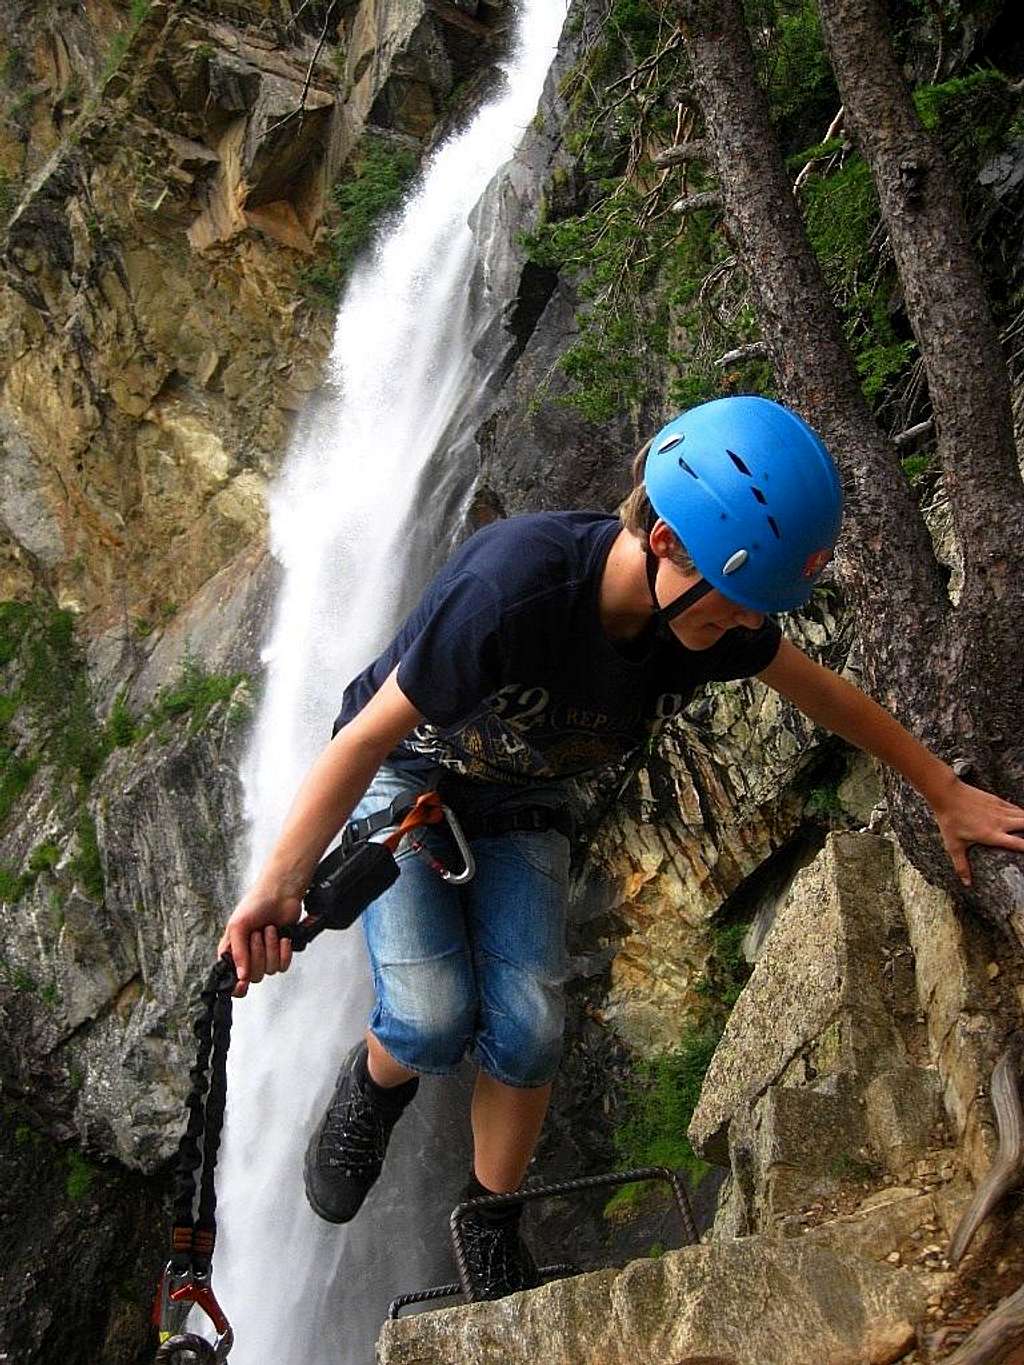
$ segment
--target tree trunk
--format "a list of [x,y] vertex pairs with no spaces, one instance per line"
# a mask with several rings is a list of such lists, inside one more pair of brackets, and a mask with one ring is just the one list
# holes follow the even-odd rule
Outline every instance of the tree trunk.
[[[751,281],[764,334],[783,395],[821,434],[840,464],[847,501],[845,528],[837,559],[840,581],[856,612],[867,687],[908,729],[949,762],[968,761],[983,777],[993,772],[986,725],[977,724],[963,680],[964,657],[952,644],[952,611],[927,530],[891,443],[884,437],[866,406],[848,347],[793,195],[760,88],[739,0],[675,0],[723,199],[726,226]],[[932,882],[960,891],[929,811],[908,785],[889,772],[886,785],[895,827],[906,854]],[[1004,856],[988,853],[974,858],[983,890],[978,906],[1024,943],[1024,874]],[[972,494],[970,480],[960,496]]]
[[948,649],[975,722],[978,770],[1021,798],[1024,779],[1024,739],[1020,724],[1020,639],[1024,608],[1024,494],[1014,437],[1009,376],[957,189],[938,146],[922,126],[892,49],[884,7],[878,0],[818,0],[824,35],[847,114],[846,124],[871,169],[913,327],[924,359],[946,489],[965,568],[964,592],[949,625]]

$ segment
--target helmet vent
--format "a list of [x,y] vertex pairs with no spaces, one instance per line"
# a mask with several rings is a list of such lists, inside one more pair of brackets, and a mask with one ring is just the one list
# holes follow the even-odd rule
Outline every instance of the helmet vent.
[[762,505],[766,505],[767,501],[765,496],[761,490],[755,486],[751,486],[751,491],[756,500]]
[[736,467],[740,472],[748,477],[752,477],[751,472],[742,459],[737,454],[730,450],[727,450],[727,453]]
[[658,453],[661,454],[671,450],[684,441],[684,435],[678,433],[668,437],[658,448]]
[[776,538],[781,540],[781,534],[774,518],[770,514],[767,518],[769,524]]
[[685,460],[679,457],[678,461],[679,467],[695,479],[699,479],[699,475],[693,470]]

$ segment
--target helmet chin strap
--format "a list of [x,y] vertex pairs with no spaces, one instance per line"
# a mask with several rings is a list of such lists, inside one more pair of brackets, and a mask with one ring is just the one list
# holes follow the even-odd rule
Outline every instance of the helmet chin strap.
[[713,590],[714,586],[703,577],[686,591],[664,606],[659,605],[655,591],[655,582],[658,565],[658,557],[648,548],[646,555],[646,575],[653,608],[652,617],[658,626],[668,631],[668,623],[692,606]]

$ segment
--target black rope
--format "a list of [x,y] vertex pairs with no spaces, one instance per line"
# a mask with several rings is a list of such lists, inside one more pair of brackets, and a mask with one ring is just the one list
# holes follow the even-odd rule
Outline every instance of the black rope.
[[[225,956],[212,969],[200,995],[201,1005],[192,1030],[197,1041],[196,1061],[190,1071],[191,1086],[185,1103],[188,1116],[185,1132],[180,1140],[176,1165],[171,1244],[171,1260],[175,1270],[207,1271],[213,1248],[216,1203],[214,1177],[226,1103],[226,1065],[231,1023],[231,992],[237,979],[232,961]],[[199,1206],[196,1212],[196,1172],[203,1167]]]

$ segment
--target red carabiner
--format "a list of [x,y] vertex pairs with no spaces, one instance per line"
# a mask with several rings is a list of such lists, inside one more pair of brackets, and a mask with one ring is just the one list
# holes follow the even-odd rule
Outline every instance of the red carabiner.
[[[188,1351],[199,1360],[220,1363],[226,1360],[234,1341],[233,1331],[213,1291],[209,1274],[176,1269],[170,1261],[163,1273],[154,1306],[153,1317],[161,1342],[156,1361],[161,1365],[174,1365],[180,1352]],[[182,1330],[193,1307],[198,1307],[209,1319],[217,1334],[216,1342],[211,1345],[193,1333],[183,1334]]]

